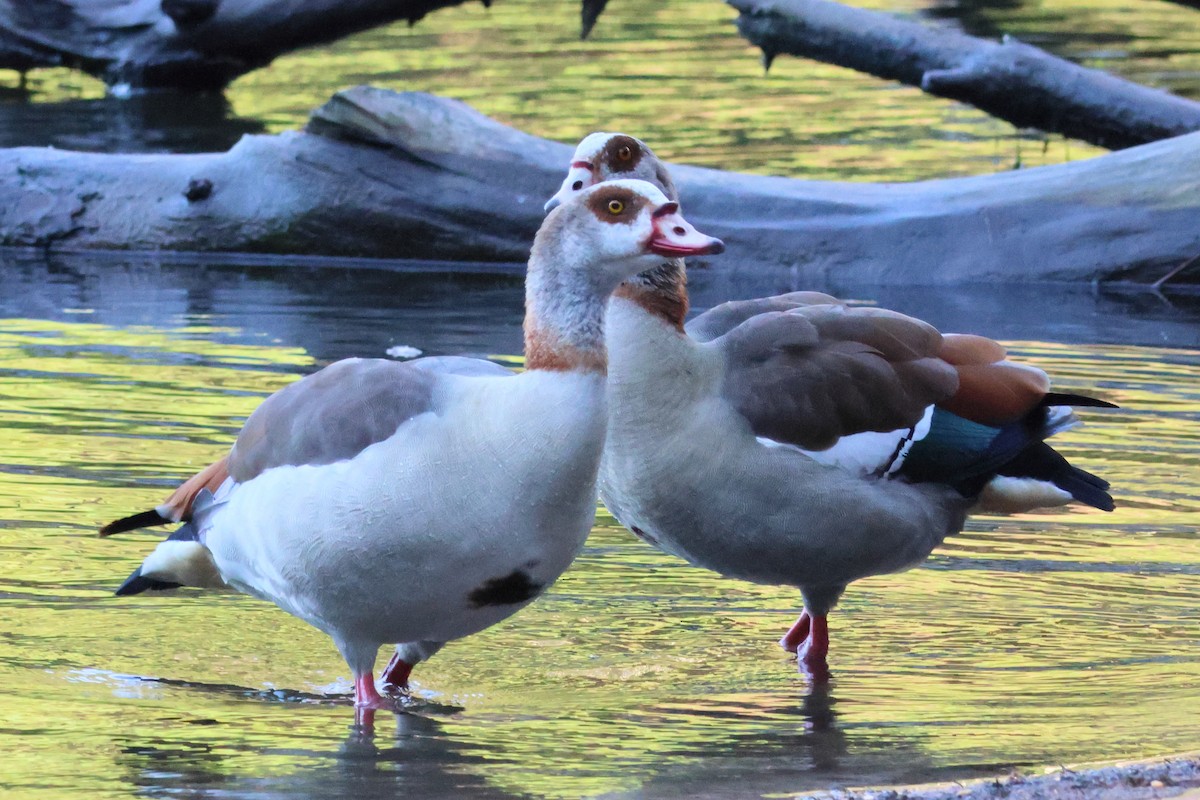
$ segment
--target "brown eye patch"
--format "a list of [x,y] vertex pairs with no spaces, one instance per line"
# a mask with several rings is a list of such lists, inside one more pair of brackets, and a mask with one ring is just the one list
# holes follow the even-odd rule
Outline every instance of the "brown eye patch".
[[642,158],[644,151],[640,143],[632,137],[624,135],[618,135],[611,138],[606,144],[601,154],[601,158],[610,174],[629,172],[633,171]]
[[634,221],[647,203],[646,198],[624,187],[607,187],[596,192],[588,198],[587,205],[594,215],[603,222],[612,223],[628,223]]

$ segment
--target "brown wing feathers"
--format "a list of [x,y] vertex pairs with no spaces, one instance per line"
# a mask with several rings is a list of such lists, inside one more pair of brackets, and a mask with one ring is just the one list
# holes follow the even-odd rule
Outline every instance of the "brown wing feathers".
[[697,316],[685,326],[689,336],[698,342],[708,342],[729,332],[739,325],[753,317],[768,312],[787,311],[806,306],[825,305],[844,305],[840,300],[820,292],[799,291],[763,298],[725,302]]
[[933,326],[901,314],[877,308],[850,307],[824,294],[800,292],[776,297],[726,303],[694,319],[687,332],[702,341],[713,339],[728,355],[724,392],[751,424],[756,434],[814,449],[829,447],[843,436],[859,432],[893,430],[915,425],[929,405],[937,405],[965,419],[996,427],[1020,419],[1042,404],[1109,405],[1104,402],[1078,396],[1049,394],[1050,378],[1041,369],[1007,361],[1005,347],[986,337],[963,334],[941,335]]
[[825,449],[843,436],[864,431],[886,431],[911,426],[919,420],[928,406],[951,397],[958,385],[955,369],[936,356],[943,343],[937,330],[920,321],[889,311],[824,303],[753,315],[714,343],[727,353],[724,393],[750,423],[756,434],[810,449]]

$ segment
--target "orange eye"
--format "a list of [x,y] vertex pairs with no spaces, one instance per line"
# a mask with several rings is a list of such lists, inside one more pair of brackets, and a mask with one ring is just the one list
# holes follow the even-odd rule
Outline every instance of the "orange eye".
[[632,156],[632,149],[627,145],[623,145],[617,151],[617,157],[623,161],[628,161]]
[[624,203],[622,201],[613,199],[615,200],[610,200],[607,207],[609,212],[613,215],[618,215],[622,213],[625,207]]

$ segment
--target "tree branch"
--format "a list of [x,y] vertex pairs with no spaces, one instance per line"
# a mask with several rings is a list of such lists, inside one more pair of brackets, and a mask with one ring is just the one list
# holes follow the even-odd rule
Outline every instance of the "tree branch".
[[79,69],[112,85],[124,83],[136,88],[221,89],[238,76],[266,65],[280,55],[302,47],[329,42],[353,33],[405,18],[413,24],[432,11],[466,2],[462,0],[189,0],[0,0],[0,67],[24,72],[37,67],[65,66]]
[[1115,150],[1200,130],[1200,103],[1080,66],[1008,37],[998,43],[951,31],[935,29],[868,10],[849,7],[827,0],[726,0],[739,11],[738,29],[749,41],[762,49],[767,67],[777,54],[786,53],[819,60],[919,87],[932,94],[965,102],[1015,125],[1060,133]]
[[[0,244],[62,250],[161,250],[325,255],[476,261],[523,261],[543,216],[542,203],[557,189],[571,156],[571,147],[530,136],[486,118],[458,101],[361,87],[342,92],[315,112],[306,132],[247,136],[227,153],[191,155],[89,154],[42,148],[0,149]],[[1200,250],[1200,133],[1078,162],[978,177],[899,184],[812,182],[672,166],[689,218],[730,245],[719,268],[735,280],[739,273],[787,281],[919,285],[969,282],[1137,280],[1149,284]]]

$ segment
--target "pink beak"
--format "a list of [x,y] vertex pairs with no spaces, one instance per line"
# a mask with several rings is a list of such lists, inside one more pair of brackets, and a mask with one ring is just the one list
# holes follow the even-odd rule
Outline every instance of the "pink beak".
[[708,236],[700,232],[684,219],[679,210],[678,203],[668,201],[653,212],[654,228],[647,248],[650,252],[667,257],[679,257],[718,254],[724,251],[725,245],[720,239]]

